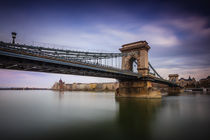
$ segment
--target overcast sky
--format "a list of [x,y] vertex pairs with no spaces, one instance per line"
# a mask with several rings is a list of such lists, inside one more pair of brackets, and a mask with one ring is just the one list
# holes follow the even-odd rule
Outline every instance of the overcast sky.
[[[15,1],[9,0],[2,0],[0,6],[0,40],[3,41],[11,42],[11,37],[10,33],[14,31],[18,33],[17,38],[17,43],[31,44],[46,43],[64,45],[66,49],[79,49],[108,52],[118,52],[121,45],[135,41],[146,40],[151,47],[149,54],[149,60],[158,72],[165,78],[172,73],[178,73],[181,77],[188,78],[189,75],[198,79],[207,77],[210,73],[210,11],[207,1],[193,1],[189,0],[175,1],[145,0],[131,1],[115,0],[111,1],[105,0],[86,1],[76,0],[72,1],[52,0],[40,0],[28,1],[19,0]],[[42,73],[5,70],[0,70],[0,87],[15,87],[22,86],[35,87],[51,87],[53,83],[61,78],[67,83],[80,82],[84,83],[91,82],[110,82],[116,80],[110,79],[79,76]]]

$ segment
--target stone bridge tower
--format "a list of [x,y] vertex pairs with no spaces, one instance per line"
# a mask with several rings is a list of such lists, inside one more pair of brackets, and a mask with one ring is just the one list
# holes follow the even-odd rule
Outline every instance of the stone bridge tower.
[[[137,69],[138,73],[142,75],[143,77],[148,76],[149,72],[148,56],[148,52],[150,48],[150,47],[146,41],[140,41],[136,42],[123,45],[121,49],[120,47],[120,51],[123,53],[127,53],[127,55],[123,56],[122,59],[122,69],[132,71],[133,69],[133,63],[135,62],[137,65]],[[145,80],[142,79],[144,78],[137,78],[139,79],[127,80],[122,80],[124,79],[119,80],[119,87],[116,91],[116,97],[130,97],[149,98],[160,98],[162,97],[160,92],[153,89],[152,84],[152,82]]]
[[128,70],[132,71],[133,63],[136,59],[138,73],[142,74],[143,75],[147,75],[149,70],[148,61],[148,52],[150,48],[150,47],[146,41],[139,41],[137,42],[131,43],[123,45],[122,44],[122,48],[120,48],[120,51],[123,53],[130,53],[127,55],[122,57],[122,69],[127,70]]
[[178,83],[178,79],[179,75],[177,74],[169,74],[169,81],[173,82],[174,83]]
[[[168,94],[174,95],[175,94],[182,92],[183,90],[182,91],[180,87],[172,87],[174,86],[168,88]],[[178,79],[179,75],[177,74],[169,74],[169,81],[173,82],[174,83],[179,84],[179,80]]]

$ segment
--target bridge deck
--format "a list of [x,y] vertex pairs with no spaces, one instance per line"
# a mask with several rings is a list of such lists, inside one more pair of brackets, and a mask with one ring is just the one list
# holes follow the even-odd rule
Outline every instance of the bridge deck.
[[65,60],[44,56],[40,56],[32,54],[22,53],[4,49],[0,48],[0,57],[1,59],[0,64],[0,68],[12,69],[29,71],[42,72],[58,73],[65,74],[83,75],[92,76],[103,77],[121,79],[135,79],[140,77],[141,75],[132,72],[126,71],[121,70],[108,67],[106,67],[98,65],[98,66],[91,64],[87,64],[87,63]]

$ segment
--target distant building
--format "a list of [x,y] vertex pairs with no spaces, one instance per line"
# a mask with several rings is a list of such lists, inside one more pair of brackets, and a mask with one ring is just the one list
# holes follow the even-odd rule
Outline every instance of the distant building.
[[65,90],[66,84],[65,86],[65,82],[63,82],[60,78],[59,82],[55,82],[52,88],[52,89],[57,90]]
[[58,89],[63,90],[64,90],[65,82],[63,82],[60,78],[59,82],[59,86],[60,88]]
[[192,88],[196,87],[197,83],[195,79],[196,78],[191,78],[190,75],[188,79],[182,78],[179,79],[178,83],[181,87],[185,87]]
[[200,79],[199,82],[200,87],[206,88],[210,88],[210,76],[206,77],[208,78]]
[[68,91],[114,91],[119,87],[119,83],[91,83],[81,83],[65,84],[60,78],[59,82],[55,82],[53,86],[52,87],[53,90]]

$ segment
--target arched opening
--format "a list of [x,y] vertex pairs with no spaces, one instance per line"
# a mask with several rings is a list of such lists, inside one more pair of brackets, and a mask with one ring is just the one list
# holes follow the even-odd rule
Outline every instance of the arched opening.
[[136,73],[138,72],[137,67],[138,69],[137,60],[136,59],[132,57],[130,60],[129,65],[130,63],[130,71],[132,71]]
[[175,83],[176,81],[176,79],[174,78],[172,78],[171,82]]

